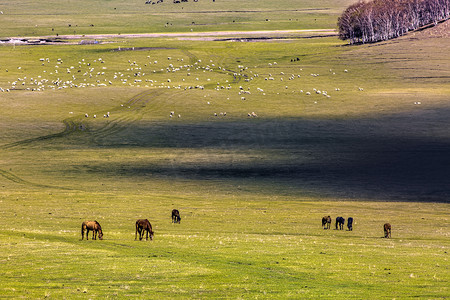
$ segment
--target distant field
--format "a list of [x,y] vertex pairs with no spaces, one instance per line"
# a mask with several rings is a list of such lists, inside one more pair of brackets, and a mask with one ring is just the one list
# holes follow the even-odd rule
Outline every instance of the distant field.
[[[445,298],[449,296],[449,222],[450,128],[448,22],[427,31],[414,33],[390,42],[350,47],[333,37],[311,32],[273,33],[257,36],[240,35],[138,38],[110,37],[95,45],[62,44],[53,45],[0,44],[0,278],[0,296],[14,298],[253,298],[294,299],[332,297],[356,299],[391,298]],[[347,3],[343,2],[235,2],[201,2],[150,4],[115,1],[82,1],[55,2],[20,2],[13,6],[0,1],[0,36],[46,35],[51,25],[62,35],[72,33],[65,23],[78,24],[77,34],[123,33],[190,32],[189,13],[173,14],[180,18],[167,28],[160,21],[183,6],[183,11],[194,11],[200,22],[218,22],[214,25],[196,25],[195,30],[246,30],[327,29]],[[320,221],[324,215],[339,216],[355,218],[354,231],[323,230]],[[106,235],[103,241],[81,241],[81,221],[98,219]],[[134,221],[139,218],[148,218],[156,231],[154,242],[134,241]],[[170,224],[171,208],[181,210],[181,225]],[[392,223],[392,239],[382,239],[384,222]],[[287,20],[297,14],[308,25],[296,27]],[[235,28],[230,15],[243,18]],[[271,21],[259,21],[267,13]],[[237,12],[225,13],[227,5]],[[149,31],[142,20],[153,26]]]
[[145,4],[144,0],[135,0],[125,1],[117,0],[103,1],[79,0],[60,1],[53,0],[49,1],[15,1],[14,5],[6,1],[0,2],[0,11],[4,12],[0,17],[0,37],[21,36],[31,36],[79,34],[118,33],[177,32],[231,30],[235,31],[248,30],[264,30],[336,28],[337,16],[354,0],[326,1],[286,1],[243,1],[230,0],[224,1],[200,0],[196,2],[190,1],[186,3],[176,4],[167,0],[162,3],[152,5]]

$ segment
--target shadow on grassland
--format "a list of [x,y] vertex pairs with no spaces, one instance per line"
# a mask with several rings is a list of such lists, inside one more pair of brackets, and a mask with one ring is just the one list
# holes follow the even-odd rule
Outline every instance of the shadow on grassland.
[[143,126],[130,125],[117,139],[115,143],[112,137],[100,142],[104,147],[115,147],[128,146],[164,151],[174,155],[170,161],[143,160],[138,163],[122,162],[84,166],[83,170],[117,176],[158,176],[176,179],[211,180],[258,184],[263,187],[278,186],[288,194],[311,194],[328,197],[360,198],[385,200],[449,202],[450,192],[450,119],[450,109],[442,109],[376,118],[333,120],[303,119],[256,119],[230,122],[223,120],[192,124],[178,123],[151,124]]

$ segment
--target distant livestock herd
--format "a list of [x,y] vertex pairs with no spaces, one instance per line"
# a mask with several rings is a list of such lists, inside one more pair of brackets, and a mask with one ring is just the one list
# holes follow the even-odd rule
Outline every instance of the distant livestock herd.
[[[154,232],[151,223],[146,219],[138,219],[135,224],[135,241],[139,233],[139,240],[142,240],[145,234],[147,239],[153,240]],[[86,235],[86,240],[88,240],[89,231],[93,231],[92,239],[96,240],[98,236],[101,241],[103,238],[103,234],[101,226],[97,221],[84,221],[81,228],[82,240],[84,239],[84,235]],[[181,223],[181,218],[179,210],[173,208],[171,215],[172,223]],[[330,229],[332,220],[330,216],[324,216],[322,219],[322,227],[325,229]],[[341,217],[336,217],[335,229],[343,230],[345,223],[345,218]],[[384,238],[391,238],[391,226],[388,222],[383,225],[384,233]],[[347,220],[347,225],[348,231],[353,231],[353,218],[350,216]]]
[[[336,218],[335,225],[335,229],[338,230],[343,230],[344,228],[345,222],[345,218],[344,218],[340,216]],[[331,216],[324,216],[322,219],[322,227],[325,229],[330,229],[332,221]],[[390,238],[391,236],[391,224],[386,222],[383,226],[384,232],[384,237],[386,238]],[[350,216],[347,220],[347,225],[348,231],[352,231],[353,229],[353,225],[354,219]]]
[[[336,218],[335,227],[336,230],[343,230],[344,228],[345,222],[345,218],[339,216],[339,217]],[[322,227],[324,227],[324,229],[330,229],[332,220],[330,216],[324,216],[322,219]],[[347,221],[347,227],[349,231],[352,231],[353,229],[353,218],[351,217],[349,217]]]

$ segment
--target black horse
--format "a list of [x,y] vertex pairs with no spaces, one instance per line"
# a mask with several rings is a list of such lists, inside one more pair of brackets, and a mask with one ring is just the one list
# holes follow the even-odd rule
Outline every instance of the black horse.
[[338,227],[339,225],[339,230],[343,230],[344,229],[345,219],[342,217],[337,217],[336,220],[336,225],[335,223],[336,229],[337,231]]
[[180,223],[181,220],[180,213],[177,209],[173,209],[172,212],[172,223]]
[[347,226],[349,231],[352,231],[353,225],[353,218],[351,217],[349,217],[347,221]]

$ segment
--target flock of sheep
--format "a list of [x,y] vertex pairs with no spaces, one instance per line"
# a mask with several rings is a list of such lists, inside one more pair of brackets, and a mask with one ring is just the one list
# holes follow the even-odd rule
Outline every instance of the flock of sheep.
[[[332,98],[326,90],[314,88],[309,91],[298,89],[299,83],[293,81],[299,81],[303,76],[319,77],[318,73],[304,74],[300,67],[297,74],[286,74],[276,62],[271,62],[259,69],[265,72],[269,69],[274,71],[266,74],[259,74],[258,67],[251,69],[240,64],[233,70],[229,67],[216,65],[211,59],[206,63],[199,59],[194,62],[186,63],[183,58],[174,58],[170,57],[164,58],[164,63],[148,56],[143,63],[139,63],[135,60],[130,59],[119,64],[110,65],[101,57],[89,61],[83,58],[76,63],[67,63],[61,58],[53,59],[40,57],[39,62],[43,69],[41,75],[28,76],[24,75],[19,77],[14,82],[8,82],[9,86],[5,88],[0,87],[0,92],[8,92],[22,90],[40,92],[50,89],[54,90],[102,87],[117,85],[133,87],[156,88],[187,90],[197,89],[204,90],[206,84],[208,89],[219,91],[236,91],[236,100],[246,101],[254,95],[265,96],[267,92],[262,88],[257,86],[259,84],[266,89],[272,85],[267,85],[264,81],[278,81],[278,92],[271,88],[270,94],[275,93],[279,95],[289,89],[295,94],[308,96],[317,95],[327,98]],[[216,79],[219,74],[222,82],[215,83],[206,75],[211,72],[215,72],[212,76]],[[225,117],[227,112],[212,112],[215,117]],[[258,117],[257,113],[253,111],[246,114],[250,118]],[[23,74],[27,71],[18,65],[17,71]],[[292,81],[293,88],[281,83],[286,80],[286,82]],[[176,73],[182,73],[182,76],[172,77]],[[173,118],[176,114],[170,113],[168,118]],[[318,102],[320,98],[314,97],[314,103]],[[233,93],[227,93],[227,101]],[[336,87],[333,91],[337,92],[341,89]],[[96,116],[89,112],[86,116]],[[329,74],[336,75],[331,69]],[[120,66],[124,66],[121,70],[117,70]],[[177,118],[181,118],[181,114],[177,114]],[[209,100],[206,104],[211,104]]]

